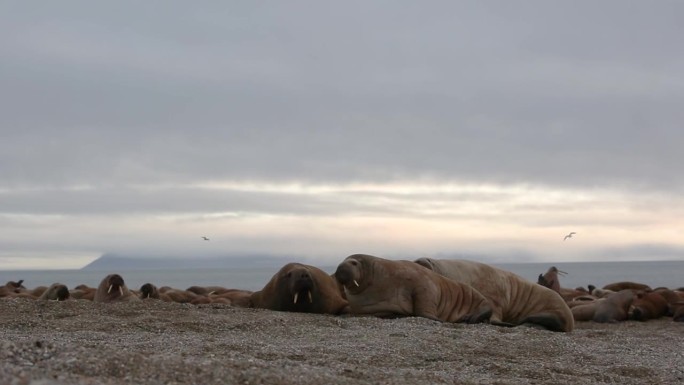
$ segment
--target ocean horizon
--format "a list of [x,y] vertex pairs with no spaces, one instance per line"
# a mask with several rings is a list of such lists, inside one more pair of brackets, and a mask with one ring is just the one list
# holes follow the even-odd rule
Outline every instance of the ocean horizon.
[[[30,288],[49,285],[57,282],[67,285],[70,289],[82,283],[95,288],[107,274],[117,273],[121,275],[130,289],[139,289],[144,283],[152,283],[159,287],[168,286],[179,289],[185,289],[193,285],[204,286],[213,285],[246,290],[260,290],[280,268],[278,267],[241,267],[237,268],[135,269],[101,270],[0,270],[0,284],[10,281],[24,280],[24,286]],[[682,261],[622,261],[600,262],[545,262],[523,263],[491,263],[491,265],[510,271],[535,283],[539,275],[544,273],[553,265],[567,274],[559,278],[561,286],[566,288],[585,287],[590,284],[600,287],[613,282],[628,281],[644,283],[654,288],[659,287],[677,288],[684,287],[684,260]],[[329,273],[333,273],[337,266],[316,266]]]

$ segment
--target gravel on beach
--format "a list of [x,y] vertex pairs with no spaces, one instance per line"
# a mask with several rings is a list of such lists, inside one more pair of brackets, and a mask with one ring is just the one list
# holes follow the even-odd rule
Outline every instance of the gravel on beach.
[[199,306],[150,300],[124,303],[95,303],[84,299],[61,302],[17,299],[0,299],[0,384],[56,385],[61,384],[549,384],[667,384],[684,383],[684,323],[673,322],[671,318],[642,322],[629,321],[615,324],[578,323],[572,333],[558,333],[526,327],[507,328],[485,324],[472,325],[442,323],[416,317],[389,319],[276,312],[258,309],[245,309],[216,304]]

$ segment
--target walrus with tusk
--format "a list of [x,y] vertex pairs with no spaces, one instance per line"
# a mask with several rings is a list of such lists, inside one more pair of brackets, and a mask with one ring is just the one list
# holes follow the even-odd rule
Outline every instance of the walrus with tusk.
[[464,322],[471,323],[486,322],[492,314],[492,309],[488,300],[480,293],[469,285],[458,283],[422,267],[410,261],[389,260],[364,254],[357,254],[347,257],[338,267],[334,276],[343,288],[350,305],[350,313],[358,315],[371,315],[380,317],[417,316],[445,322]]
[[131,301],[139,301],[140,299],[127,288],[122,277],[118,274],[110,274],[103,279],[97,289],[93,301],[96,302]]
[[327,273],[313,266],[297,263],[289,263],[280,269],[265,286],[262,290],[252,293],[249,301],[250,307],[281,311],[334,314],[341,314],[347,311],[348,303],[342,296],[334,279]]

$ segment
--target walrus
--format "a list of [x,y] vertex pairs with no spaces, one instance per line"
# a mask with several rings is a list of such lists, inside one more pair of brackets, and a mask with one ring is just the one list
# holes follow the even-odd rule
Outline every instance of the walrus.
[[4,286],[0,287],[0,298],[20,293],[27,289],[23,285],[23,279],[17,282],[13,281],[8,281]]
[[236,289],[228,289],[220,294],[213,294],[211,292],[208,296],[213,302],[217,302],[221,299],[227,300],[232,306],[243,307],[249,307],[251,299],[253,292],[251,291]]
[[555,291],[559,293],[561,292],[561,288],[558,276],[560,274],[568,274],[558,269],[554,266],[551,266],[544,275],[540,274],[538,278],[538,284],[542,285]]
[[666,315],[669,309],[668,302],[663,294],[664,293],[654,291],[652,292],[638,291],[635,296],[636,297],[633,302],[629,312],[629,319],[640,321],[647,321],[651,319],[655,319],[660,318]]
[[617,282],[606,285],[602,288],[605,290],[610,290],[616,292],[626,289],[639,290],[651,291],[652,290],[650,286],[640,283],[633,282],[627,281],[623,281],[621,282]]
[[554,331],[571,332],[574,327],[574,321],[571,311],[559,294],[550,289],[527,280],[511,272],[496,268],[487,264],[466,260],[442,260],[427,258],[419,258],[415,263],[455,281],[470,285],[484,295],[492,303],[493,311],[490,323],[511,326],[526,324],[541,327]]
[[327,314],[339,314],[347,312],[348,302],[341,295],[334,279],[327,273],[313,266],[297,263],[288,263],[279,270],[265,286],[262,290],[250,294],[249,307],[268,309],[278,311],[301,312]]
[[201,295],[218,294],[222,294],[235,289],[230,289],[220,286],[191,286],[185,290],[196,294]]
[[199,296],[193,292],[175,289],[168,287],[163,287],[159,289],[154,285],[150,283],[146,283],[141,286],[139,298],[144,299],[158,299],[167,302],[187,303],[191,303],[196,300]]
[[606,297],[582,306],[572,307],[572,313],[576,321],[586,321],[591,320],[598,323],[613,323],[627,320],[629,309],[634,299],[634,291],[628,289],[613,293]]
[[102,280],[95,293],[94,302],[132,301],[141,300],[131,292],[126,286],[122,277],[118,274],[110,274]]
[[70,295],[69,288],[68,290],[67,286],[60,283],[54,283],[46,289],[37,300],[50,300],[63,301],[69,299]]
[[334,276],[343,287],[350,306],[350,313],[361,315],[372,315],[381,317],[404,316],[417,316],[445,322],[460,322],[473,323],[486,322],[492,314],[492,309],[488,300],[470,285],[456,282],[424,268],[410,261],[396,261],[363,254],[356,254],[348,257],[338,266]]
[[80,284],[70,291],[70,298],[78,300],[78,299],[89,300],[94,300],[95,295],[97,288],[90,287],[84,284]]

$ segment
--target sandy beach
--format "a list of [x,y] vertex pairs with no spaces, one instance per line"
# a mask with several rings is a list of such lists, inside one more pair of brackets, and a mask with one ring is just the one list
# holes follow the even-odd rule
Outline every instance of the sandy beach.
[[381,319],[370,317],[335,316],[278,312],[256,309],[245,309],[216,304],[198,306],[157,301],[103,304],[82,300],[50,302],[21,299],[0,299],[0,384],[394,384],[671,384],[684,382],[684,325],[667,318],[643,323],[632,321],[615,324],[578,323],[575,332],[559,333],[525,327],[507,328],[485,324],[473,325],[442,323],[420,318]]

